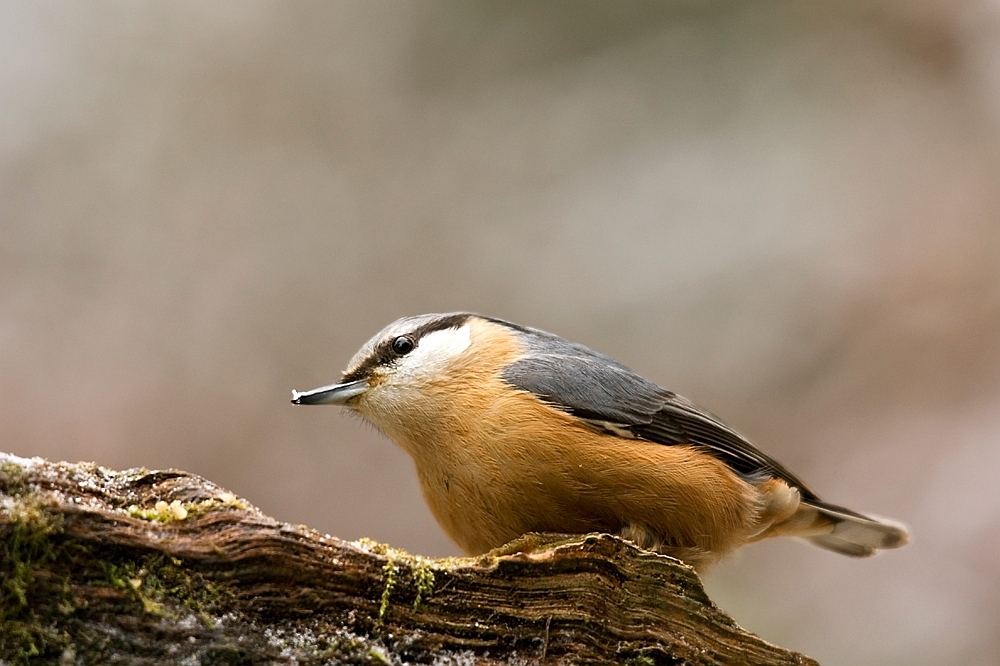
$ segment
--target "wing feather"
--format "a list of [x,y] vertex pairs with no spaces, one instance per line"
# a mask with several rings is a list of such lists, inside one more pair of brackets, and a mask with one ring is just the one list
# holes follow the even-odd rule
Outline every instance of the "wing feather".
[[[533,393],[548,403],[587,421],[606,431],[620,436],[627,432],[638,438],[666,445],[690,445],[700,447],[716,457],[742,476],[753,479],[764,476],[779,478],[799,489],[803,499],[818,501],[818,497],[782,465],[758,449],[745,437],[708,412],[701,409],[686,399],[658,386],[611,359],[579,345],[571,345],[569,353],[553,353],[546,348],[510,364],[503,373],[504,380],[516,387]],[[568,344],[558,339],[563,344],[559,351],[565,351]]]

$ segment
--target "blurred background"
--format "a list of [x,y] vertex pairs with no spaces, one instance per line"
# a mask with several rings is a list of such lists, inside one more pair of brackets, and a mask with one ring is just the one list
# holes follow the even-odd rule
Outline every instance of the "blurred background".
[[788,539],[751,546],[707,576],[709,593],[747,629],[829,664],[997,664],[1000,655],[1000,2],[931,0],[796,2],[359,2],[177,2],[5,3],[0,6],[0,429],[4,451],[115,467],[180,468],[207,476],[279,518],[350,539],[367,536],[427,555],[458,554],[424,506],[408,456],[342,410],[290,406],[290,391],[331,383],[367,337],[403,314],[472,309],[549,330],[598,349],[722,416],[799,474],[828,500],[908,522],[914,544],[869,560],[851,560]]

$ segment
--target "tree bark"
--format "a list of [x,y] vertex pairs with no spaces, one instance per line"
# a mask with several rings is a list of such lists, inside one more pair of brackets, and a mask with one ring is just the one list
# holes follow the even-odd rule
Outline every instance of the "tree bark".
[[641,550],[611,535],[584,535],[534,553],[430,560],[366,540],[347,542],[275,520],[209,481],[180,471],[108,470],[92,464],[55,463],[0,454],[0,659],[8,663],[109,664],[389,664],[412,663],[459,664],[593,663],[670,664],[814,664],[807,657],[776,647],[747,632],[709,600],[694,570],[676,560]]

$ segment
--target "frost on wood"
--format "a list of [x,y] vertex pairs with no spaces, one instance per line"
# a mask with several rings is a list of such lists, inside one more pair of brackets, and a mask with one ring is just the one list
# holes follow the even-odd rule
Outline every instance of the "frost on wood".
[[365,540],[350,543],[268,517],[242,499],[197,476],[177,471],[109,470],[90,464],[52,463],[0,454],[0,661],[75,664],[363,664],[433,663],[440,664],[618,663],[633,664],[808,664],[812,660],[769,644],[746,632],[710,601],[692,569],[670,558],[646,552],[609,535],[587,535],[535,553],[473,558],[427,559]]

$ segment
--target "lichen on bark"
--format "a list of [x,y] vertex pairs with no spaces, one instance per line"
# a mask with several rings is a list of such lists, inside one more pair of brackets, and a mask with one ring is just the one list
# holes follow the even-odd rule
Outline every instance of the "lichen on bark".
[[90,464],[55,463],[0,454],[0,659],[7,663],[120,664],[198,663],[203,664],[601,663],[654,664],[805,664],[812,660],[769,644],[742,629],[708,599],[694,570],[673,559],[641,550],[610,535],[585,535],[538,552],[433,560],[370,541],[347,542],[298,526],[281,523],[207,480],[178,471],[109,470]]

